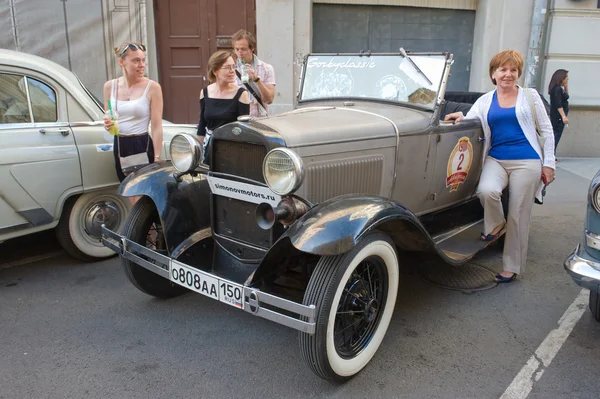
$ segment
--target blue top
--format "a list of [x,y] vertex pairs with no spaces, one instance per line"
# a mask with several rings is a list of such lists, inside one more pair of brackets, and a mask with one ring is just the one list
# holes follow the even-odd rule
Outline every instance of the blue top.
[[503,108],[499,106],[497,98],[497,92],[494,92],[492,102],[487,116],[489,125],[491,130],[491,148],[488,155],[500,160],[511,160],[540,159],[537,153],[530,144],[521,127],[518,121],[516,113],[516,107]]

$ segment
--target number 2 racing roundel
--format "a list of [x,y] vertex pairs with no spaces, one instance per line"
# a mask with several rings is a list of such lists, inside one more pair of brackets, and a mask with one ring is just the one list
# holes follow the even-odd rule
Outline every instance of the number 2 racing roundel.
[[450,187],[450,192],[458,190],[458,186],[466,180],[472,163],[473,155],[473,147],[468,137],[461,137],[451,153],[447,167],[446,187]]

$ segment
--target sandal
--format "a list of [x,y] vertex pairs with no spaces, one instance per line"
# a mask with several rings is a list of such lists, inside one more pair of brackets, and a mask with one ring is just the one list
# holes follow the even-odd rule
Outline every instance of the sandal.
[[501,234],[505,232],[505,225],[495,234],[491,234],[491,233],[486,235],[482,231],[480,238],[481,241],[492,241],[499,237]]
[[517,277],[517,275],[516,273],[512,273],[514,274],[510,277],[506,277],[501,275],[502,274],[497,274],[495,277],[495,282],[498,283],[509,283],[515,281]]

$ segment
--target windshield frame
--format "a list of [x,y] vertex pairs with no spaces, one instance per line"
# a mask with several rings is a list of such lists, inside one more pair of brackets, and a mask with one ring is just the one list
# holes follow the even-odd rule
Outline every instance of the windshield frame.
[[[309,53],[305,55],[303,60],[300,80],[296,99],[298,104],[304,104],[318,102],[342,101],[369,102],[406,106],[417,109],[429,111],[433,111],[439,106],[445,90],[450,67],[452,63],[452,54],[448,52],[413,52],[407,51],[406,57],[401,52],[391,52],[373,53],[369,52],[351,53]],[[306,66],[311,56],[321,56],[326,57],[330,56],[349,57],[364,57],[395,56],[403,58],[414,56],[443,56],[445,59],[444,68],[435,98],[435,102],[431,105],[425,105],[393,100],[381,99],[370,97],[358,97],[354,96],[340,97],[323,97],[306,99],[302,99],[307,70]]]

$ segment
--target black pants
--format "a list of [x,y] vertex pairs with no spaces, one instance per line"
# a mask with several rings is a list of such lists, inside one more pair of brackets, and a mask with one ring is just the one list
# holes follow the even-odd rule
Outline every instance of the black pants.
[[553,125],[554,137],[554,141],[555,147],[554,151],[556,154],[556,149],[559,141],[560,141],[565,126],[563,122],[559,121],[558,123],[554,124]]
[[149,133],[144,135],[136,136],[115,136],[114,139],[113,151],[114,155],[116,172],[120,182],[122,182],[126,177],[122,170],[119,158],[119,153],[123,157],[145,152],[147,153],[149,162],[153,164],[154,158],[154,151],[152,139],[151,140]]

